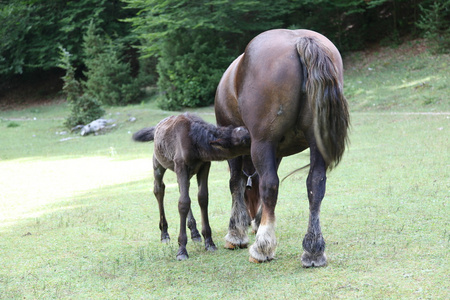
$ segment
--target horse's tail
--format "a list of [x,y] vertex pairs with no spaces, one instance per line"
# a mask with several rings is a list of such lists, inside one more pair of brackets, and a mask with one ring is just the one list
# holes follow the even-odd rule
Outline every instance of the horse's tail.
[[155,128],[157,127],[147,127],[149,128],[144,128],[135,133],[134,133],[132,137],[134,141],[143,142],[153,141],[154,140],[154,136]]
[[309,104],[313,112],[314,126],[314,134],[318,148],[330,169],[338,165],[343,154],[348,141],[347,130],[349,126],[349,114],[347,101],[343,94],[343,88],[339,78],[339,74],[332,60],[330,50],[316,39],[311,37],[301,37],[297,44],[297,50],[305,70],[303,70],[305,80],[304,89],[308,98]]

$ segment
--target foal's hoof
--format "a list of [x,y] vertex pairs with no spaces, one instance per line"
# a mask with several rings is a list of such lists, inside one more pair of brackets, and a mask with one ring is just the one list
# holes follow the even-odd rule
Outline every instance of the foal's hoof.
[[217,250],[217,247],[214,245],[209,245],[205,247],[206,250],[210,252],[213,252]]
[[227,240],[224,246],[224,248],[231,250],[234,250],[238,248],[242,248],[241,249],[249,247],[247,243],[243,244],[235,244],[228,241]]
[[200,234],[197,229],[192,229],[191,232],[191,240],[195,242],[202,242],[202,238]]
[[183,261],[188,259],[189,258],[187,254],[179,254],[181,255],[177,255],[177,260],[179,261]]
[[165,233],[161,233],[161,242],[166,244],[170,242],[170,237],[168,233],[166,231]]
[[301,259],[302,265],[304,268],[317,267],[323,267],[327,265],[327,259],[325,253],[317,254],[311,254],[305,251],[302,255]]
[[202,240],[201,236],[197,236],[199,237],[193,237],[191,238],[193,242],[197,243],[201,243],[202,241]]

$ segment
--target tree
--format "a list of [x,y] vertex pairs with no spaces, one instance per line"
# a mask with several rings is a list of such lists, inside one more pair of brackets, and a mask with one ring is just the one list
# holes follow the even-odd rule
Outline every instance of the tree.
[[71,54],[60,46],[60,60],[59,67],[67,71],[63,78],[64,82],[63,91],[65,92],[70,108],[70,114],[64,123],[67,127],[71,128],[77,125],[87,124],[103,116],[105,112],[98,101],[87,94],[82,95],[82,90],[81,85],[75,78],[75,69],[72,65],[71,60]]
[[72,62],[78,66],[82,64],[82,37],[91,20],[109,36],[121,37],[124,44],[131,45],[137,42],[136,37],[130,33],[130,24],[118,21],[135,14],[134,10],[123,10],[121,0],[83,0],[77,1],[55,0],[2,0],[0,4],[0,49],[0,75],[6,75],[21,74],[28,71],[55,68],[59,62],[58,46],[63,45],[72,55]]
[[87,93],[96,99],[101,103],[107,105],[124,105],[135,102],[139,99],[141,92],[138,82],[135,78],[131,76],[131,71],[129,63],[123,61],[121,54],[124,47],[120,42],[108,39],[103,35],[97,33],[97,29],[93,22],[91,22],[84,37],[84,41],[83,45],[85,58],[85,63],[87,70],[84,74],[87,78],[84,83],[84,87]]
[[420,19],[415,25],[424,31],[424,35],[432,41],[432,49],[437,52],[445,53],[450,51],[450,0],[445,0],[443,3],[435,2],[428,8],[420,6],[422,13]]
[[157,0],[126,0],[128,7],[140,10],[137,16],[127,20],[135,26],[137,32],[143,40],[140,49],[143,55],[159,57],[157,68],[159,75],[158,85],[165,98],[160,107],[167,109],[178,109],[184,106],[203,106],[213,103],[215,90],[221,75],[233,58],[240,53],[247,42],[257,33],[272,28],[283,27],[283,17],[288,11],[290,1],[284,0],[279,1],[273,0],[266,1],[258,0],[249,1],[237,0],[232,3],[220,0],[204,1],[170,0],[162,2]]

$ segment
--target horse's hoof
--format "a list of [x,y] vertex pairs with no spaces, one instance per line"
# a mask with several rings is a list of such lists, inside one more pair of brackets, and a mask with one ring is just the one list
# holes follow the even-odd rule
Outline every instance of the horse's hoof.
[[248,247],[248,244],[247,243],[243,244],[235,244],[228,241],[227,240],[224,246],[224,248],[231,250],[235,250],[235,249],[239,248],[243,249]]
[[309,253],[305,251],[302,255],[301,259],[302,265],[304,268],[317,267],[323,267],[327,265],[327,259],[325,253],[318,254],[314,255]]
[[183,261],[188,259],[188,255],[186,254],[179,254],[181,255],[177,255],[177,260],[179,261]]
[[168,244],[170,242],[170,238],[163,238],[162,240],[161,238],[161,243]]
[[249,262],[253,263],[257,263],[258,264],[263,262],[256,259],[251,256],[249,256]]

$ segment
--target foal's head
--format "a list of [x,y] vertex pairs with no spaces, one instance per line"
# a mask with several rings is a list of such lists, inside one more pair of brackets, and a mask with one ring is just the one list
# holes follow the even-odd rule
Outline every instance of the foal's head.
[[251,142],[250,137],[249,130],[248,132],[247,128],[240,126],[242,127],[237,127],[232,130],[231,137],[231,146],[234,147],[238,147],[240,146],[245,147],[249,147]]
[[250,151],[250,147],[251,141],[249,131],[244,127],[229,127],[223,127],[222,129],[223,131],[219,138],[215,140],[210,142],[210,145],[215,148],[221,150],[226,150],[234,154],[238,155],[242,155]]

